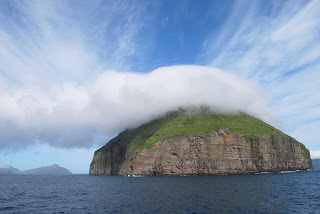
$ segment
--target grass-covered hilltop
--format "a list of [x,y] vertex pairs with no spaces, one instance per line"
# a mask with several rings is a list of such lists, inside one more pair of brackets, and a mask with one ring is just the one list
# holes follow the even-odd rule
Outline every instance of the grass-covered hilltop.
[[309,152],[304,145],[268,124],[256,118],[243,113],[231,114],[217,114],[204,107],[199,110],[192,112],[181,109],[167,114],[159,119],[154,120],[135,129],[124,131],[101,148],[96,151],[90,167],[90,174],[159,175],[211,174],[240,173],[251,173],[263,171],[270,171],[299,170],[312,168]]

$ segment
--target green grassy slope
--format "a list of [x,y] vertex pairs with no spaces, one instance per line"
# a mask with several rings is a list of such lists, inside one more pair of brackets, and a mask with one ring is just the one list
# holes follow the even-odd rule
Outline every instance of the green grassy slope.
[[278,135],[296,141],[296,140],[285,134],[268,124],[256,118],[243,113],[241,113],[234,115],[227,115],[208,113],[209,112],[191,115],[185,114],[184,111],[179,111],[170,113],[163,117],[141,126],[135,129],[125,131],[121,133],[100,149],[108,149],[108,147],[117,142],[118,139],[125,138],[130,142],[127,153],[130,156],[136,152],[140,151],[160,141],[174,136],[190,134],[201,134],[219,130],[221,128],[227,128],[232,132],[241,134],[250,139],[260,141],[262,135]]

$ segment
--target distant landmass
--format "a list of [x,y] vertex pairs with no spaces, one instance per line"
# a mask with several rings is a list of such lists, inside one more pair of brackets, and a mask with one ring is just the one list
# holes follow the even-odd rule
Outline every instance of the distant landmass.
[[134,129],[124,131],[95,152],[90,168],[89,174],[94,175],[188,175],[233,174],[242,174],[262,172],[274,172],[304,170],[313,168],[309,150],[301,143],[266,123],[252,116],[242,113],[232,115],[216,114],[205,109],[193,114],[182,110],[170,113],[163,117]]
[[32,169],[21,171],[18,169],[12,167],[4,168],[0,168],[0,175],[71,175],[72,173],[67,169],[56,164],[53,165]]
[[18,169],[11,167],[7,167],[9,168],[0,168],[0,175],[7,174],[21,174],[22,172]]

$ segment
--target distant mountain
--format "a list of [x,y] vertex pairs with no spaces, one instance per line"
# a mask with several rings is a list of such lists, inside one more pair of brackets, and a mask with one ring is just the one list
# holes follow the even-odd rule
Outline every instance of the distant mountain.
[[21,174],[22,172],[18,169],[11,167],[7,167],[9,168],[0,168],[0,175],[4,175],[17,174]]
[[69,175],[73,174],[67,169],[59,166],[60,165],[55,164],[54,165],[43,167],[27,170],[22,172],[23,174],[30,175]]
[[18,169],[12,167],[6,168],[0,168],[0,175],[71,175],[72,173],[67,169],[56,164],[53,165],[44,167],[42,167],[33,169],[22,171],[21,171]]

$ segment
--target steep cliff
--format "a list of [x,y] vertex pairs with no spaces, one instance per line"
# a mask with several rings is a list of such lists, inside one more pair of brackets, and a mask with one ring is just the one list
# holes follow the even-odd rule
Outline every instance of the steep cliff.
[[235,115],[219,115],[206,112],[189,115],[182,111],[171,113],[162,118],[156,120],[132,130],[127,130],[121,133],[104,146],[95,152],[90,168],[90,175],[177,175],[200,174],[240,174],[245,173],[290,171],[295,170],[304,170],[312,168],[309,151],[299,142],[260,120],[242,113]]

